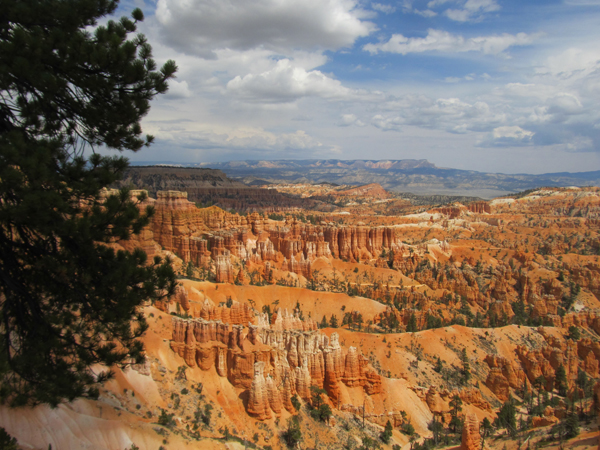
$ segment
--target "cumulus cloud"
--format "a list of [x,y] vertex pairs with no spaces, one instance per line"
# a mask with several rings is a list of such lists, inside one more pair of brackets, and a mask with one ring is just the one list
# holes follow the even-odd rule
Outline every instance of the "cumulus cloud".
[[406,37],[401,34],[395,34],[386,42],[365,45],[363,49],[373,54],[381,52],[388,52],[401,54],[429,52],[456,53],[476,51],[484,54],[497,55],[514,46],[522,46],[531,44],[537,36],[520,32],[515,35],[508,34],[483,36],[468,38],[441,30],[429,29],[426,37],[422,38],[417,37],[411,38]]
[[227,83],[227,91],[246,101],[266,103],[285,103],[294,101],[302,97],[311,96],[316,96],[331,99],[342,99],[347,97],[351,94],[351,90],[345,87],[337,80],[328,77],[318,70],[308,71],[300,67],[295,67],[289,59],[281,59],[271,70],[258,74],[248,74],[243,77],[237,76]]
[[456,98],[443,98],[435,99],[422,95],[409,95],[389,101],[386,106],[387,111],[384,115],[380,114],[374,116],[371,122],[372,125],[383,130],[390,130],[399,131],[403,125],[416,126],[420,128],[437,129],[457,134],[472,132],[490,131],[494,128],[503,125],[507,119],[506,113],[499,108],[492,109],[487,103],[479,101],[472,103],[466,102]]
[[167,92],[166,97],[176,99],[187,98],[191,97],[192,94],[188,86],[187,81],[180,81],[172,80],[168,82],[169,86],[169,90]]
[[375,101],[383,99],[383,94],[378,91],[372,91],[352,89],[343,86],[341,82],[328,76],[317,70],[308,70],[297,66],[290,59],[281,59],[270,69],[258,74],[248,74],[244,76],[237,76],[228,82],[226,88],[227,93],[245,102],[256,103],[275,104],[290,103],[304,97],[316,97],[333,101],[350,100]]
[[484,140],[479,142],[477,146],[484,147],[514,147],[527,146],[533,144],[533,138],[535,133],[527,130],[525,130],[518,126],[502,126],[494,129]]
[[353,125],[360,126],[360,127],[365,126],[364,122],[363,122],[354,114],[344,114],[343,113],[341,123],[340,121],[339,126],[349,126]]
[[548,75],[554,78],[566,81],[570,79],[575,80],[581,79],[587,77],[600,70],[600,51],[596,48],[591,49],[573,48],[569,48],[556,55],[549,57],[543,66],[537,68],[538,75]]
[[275,133],[259,127],[227,127],[220,125],[185,120],[183,121],[153,121],[146,124],[147,131],[156,136],[157,141],[168,142],[172,145],[181,148],[238,150],[239,149],[248,149],[265,151],[296,150],[313,150],[324,147],[320,141],[303,130],[297,130],[293,132]]
[[366,20],[368,13],[360,8],[357,0],[257,0],[253,1],[241,0],[158,0],[156,15],[167,43],[178,50],[206,58],[215,58],[214,50],[224,48],[243,50],[261,47],[278,51],[293,49],[338,49],[352,45],[357,38],[367,36],[377,28],[374,24]]

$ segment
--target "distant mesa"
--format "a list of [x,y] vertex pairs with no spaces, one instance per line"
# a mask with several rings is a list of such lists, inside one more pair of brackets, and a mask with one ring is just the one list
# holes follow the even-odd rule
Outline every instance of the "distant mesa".
[[439,167],[425,159],[389,160],[287,160],[265,161],[236,161],[216,163],[202,163],[195,166],[219,169],[229,176],[246,183],[251,183],[257,180],[279,183],[330,183],[356,185],[377,183],[387,190],[417,194],[435,194],[473,196],[488,199],[507,194],[544,186],[566,187],[571,186],[591,186],[600,184],[600,171],[573,173],[564,172],[535,175],[490,173]]

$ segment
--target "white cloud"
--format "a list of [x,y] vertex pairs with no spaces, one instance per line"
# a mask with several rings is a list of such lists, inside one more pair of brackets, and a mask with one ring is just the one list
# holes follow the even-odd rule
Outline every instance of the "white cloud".
[[381,115],[376,115],[371,119],[371,124],[375,127],[380,129],[384,131],[401,131],[402,127],[405,123],[403,119],[399,117],[389,117],[387,118]]
[[358,119],[356,115],[354,114],[343,114],[342,116],[342,120],[339,124],[339,126],[346,126],[355,125],[361,127],[365,126],[365,123]]
[[386,52],[397,53],[405,55],[409,53],[435,52],[454,53],[476,51],[484,54],[497,55],[514,46],[522,46],[531,44],[537,36],[524,33],[519,33],[515,35],[508,34],[483,36],[468,38],[440,30],[429,29],[426,38],[408,38],[400,34],[394,34],[388,42],[364,45],[363,49],[371,53]]
[[483,14],[500,10],[500,7],[495,0],[468,0],[458,9],[449,9],[445,11],[445,15],[452,20],[462,22],[474,20],[479,20]]
[[600,51],[596,48],[589,49],[575,48],[569,48],[556,55],[549,57],[543,67],[536,68],[539,75],[550,75],[561,80],[576,79],[580,79],[588,76],[600,69]]
[[281,59],[271,70],[258,74],[248,74],[243,77],[238,76],[227,83],[227,91],[246,101],[265,103],[285,103],[294,101],[302,97],[315,96],[330,99],[345,99],[353,92],[344,86],[337,80],[328,77],[318,70],[308,71],[300,67],[296,67],[289,59]]
[[166,95],[167,98],[172,98],[176,99],[187,98],[191,97],[192,93],[189,89],[187,81],[181,81],[171,80],[167,83],[169,84],[169,88]]
[[502,126],[494,129],[492,133],[493,138],[496,139],[530,140],[534,133],[529,131],[525,130],[518,126]]
[[430,9],[435,8],[439,6],[453,1],[454,0],[432,0],[427,3],[427,7]]
[[307,150],[320,148],[324,145],[317,139],[302,130],[286,133],[275,133],[259,127],[229,127],[217,124],[201,123],[190,121],[181,121],[174,123],[163,121],[146,123],[146,129],[159,140],[168,142],[172,145],[181,148],[212,149],[245,149],[272,151],[279,151],[283,149],[292,150]]
[[[483,154],[479,147],[504,147],[493,155],[543,152],[586,152],[587,161],[592,161],[591,151],[600,154],[600,52],[595,46],[593,28],[574,23],[571,30],[586,29],[584,39],[563,39],[562,22],[520,22],[526,34],[500,34],[493,16],[484,28],[478,25],[453,32],[415,28],[414,34],[385,17],[388,3],[404,12],[447,19],[448,11],[457,11],[471,22],[498,11],[499,0],[475,2],[464,0],[422,0],[390,2],[386,0],[306,0],[307,8],[295,0],[260,0],[244,3],[239,0],[156,0],[170,16],[149,17],[139,28],[152,42],[157,62],[175,58],[180,69],[167,95],[156,98],[143,130],[157,136],[157,145],[170,155],[179,151],[202,153],[202,158],[227,159],[268,158],[302,157],[332,155],[334,151],[342,152],[339,157],[360,157],[366,147],[379,149],[378,157],[389,158],[396,142],[402,142],[402,157],[418,151],[435,163],[456,166],[443,155],[455,152],[465,168],[474,163],[462,153]],[[392,75],[394,54],[371,59],[371,54],[380,52],[440,55],[448,62],[435,69],[415,67]],[[379,19],[386,38],[382,42],[356,47],[356,39],[371,34],[376,27],[367,21]],[[309,7],[326,13],[307,29],[303,26],[315,18]],[[146,125],[157,118],[165,120],[158,131]],[[299,27],[283,20],[288,12]],[[466,54],[477,66],[461,63]],[[505,59],[499,67],[497,59],[480,55],[494,55]],[[229,17],[222,16],[225,7],[233,8]],[[476,30],[487,29],[487,35],[475,36]],[[557,159],[541,165],[561,166]],[[451,152],[448,142],[460,143]],[[534,44],[517,52],[510,49]],[[546,29],[548,34],[529,34]],[[427,23],[419,17],[415,24]],[[504,170],[513,163],[504,162]]]
[[376,3],[372,3],[371,6],[372,9],[381,12],[385,14],[390,14],[396,11],[396,8],[388,4]]
[[360,8],[357,0],[158,0],[156,15],[167,43],[176,49],[206,58],[214,58],[216,49],[225,48],[243,50],[261,47],[277,51],[283,51],[291,49],[337,49],[352,45],[357,38],[367,36],[376,29],[374,24],[363,19],[369,14]]
[[517,147],[532,145],[535,133],[527,130],[525,130],[518,126],[504,126],[496,128],[483,140],[478,143],[478,146],[483,147]]
[[[476,74],[472,73],[462,77],[446,77],[444,78],[444,82],[449,83],[458,83],[462,81],[474,81],[476,77]],[[483,74],[481,77],[484,78]]]
[[502,108],[491,108],[487,103],[480,101],[469,103],[456,98],[443,98],[435,99],[422,95],[407,95],[388,101],[382,109],[383,114],[376,114],[371,121],[372,125],[383,130],[389,130],[400,131],[402,126],[415,126],[421,128],[442,130],[454,134],[464,134],[470,132],[479,132],[490,131],[505,124],[510,118]]

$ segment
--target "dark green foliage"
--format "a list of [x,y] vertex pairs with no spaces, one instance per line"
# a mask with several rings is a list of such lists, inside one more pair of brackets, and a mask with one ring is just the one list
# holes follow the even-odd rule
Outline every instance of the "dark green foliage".
[[193,278],[194,276],[194,272],[195,268],[194,264],[190,261],[189,261],[186,267],[186,277],[189,278]]
[[126,189],[106,198],[102,191],[120,178],[128,164],[124,157],[102,156],[88,150],[103,146],[110,149],[136,151],[153,140],[141,137],[140,119],[148,112],[151,98],[167,90],[167,81],[177,69],[171,60],[158,71],[144,35],[130,36],[143,16],[140,10],[133,11],[134,20],[126,18],[86,31],[99,19],[115,11],[118,2],[109,0],[43,1],[3,2],[0,34],[0,218],[0,400],[16,405],[43,403],[55,404],[80,397],[97,397],[97,384],[112,376],[111,370],[91,372],[91,365],[117,366],[144,362],[142,343],[138,339],[148,327],[140,308],[144,302],[173,292],[176,278],[169,264],[156,259],[148,265],[143,250],[117,252],[105,245],[140,232],[154,211],[150,208],[140,211],[137,204],[144,198],[132,199]]
[[462,298],[461,305],[459,309],[459,313],[465,316],[470,319],[474,318],[472,311],[465,298]]
[[579,369],[578,374],[576,380],[576,384],[583,392],[583,398],[589,398],[592,394],[592,388],[594,384],[594,380],[589,377],[585,371]]
[[569,439],[577,436],[580,430],[578,417],[575,411],[571,411],[567,416],[565,420],[565,438]]
[[4,428],[0,427],[0,450],[18,450],[19,448],[17,444],[17,439],[8,434]]
[[329,405],[325,403],[321,405],[317,408],[313,409],[310,413],[313,418],[322,422],[327,422],[332,415],[333,414],[331,409]]
[[435,415],[434,418],[428,425],[428,429],[432,432],[433,436],[433,441],[435,445],[437,445],[439,441],[440,436],[444,429],[443,425],[442,423],[435,420]]
[[455,394],[452,398],[449,404],[450,408],[451,420],[449,426],[453,433],[461,432],[462,427],[462,422],[460,418],[459,419],[459,414],[462,410],[462,401],[458,395],[459,394]]
[[313,419],[323,421],[321,422],[326,422],[332,414],[332,411],[328,404],[323,401],[323,395],[326,395],[326,391],[323,389],[313,385],[310,387],[311,393],[311,402],[309,410],[309,413]]
[[411,436],[415,434],[415,430],[413,425],[409,422],[402,424],[401,429],[401,431],[405,434],[409,436]]
[[158,418],[158,422],[159,424],[170,428],[171,427],[175,426],[174,413],[169,413],[165,410],[161,408],[161,412]]
[[568,334],[567,338],[571,340],[577,341],[581,338],[581,334],[579,328],[576,326],[570,326],[568,330]]
[[358,447],[358,449],[356,450],[368,450],[381,448],[377,441],[367,436],[363,436],[365,437],[362,437],[362,446]]
[[560,396],[565,396],[567,393],[567,386],[568,388],[566,373],[564,366],[561,364],[556,370],[555,374],[555,378],[554,382]]
[[416,319],[416,317],[414,313],[411,313],[409,320],[407,324],[406,331],[409,332],[417,332],[418,330]]
[[199,407],[198,409],[195,413],[195,419],[197,420],[201,420],[204,425],[209,426],[211,419],[213,406],[209,404],[205,404],[203,409],[202,411]]
[[326,316],[324,315],[319,325],[319,328],[327,328],[328,326],[328,322]]
[[444,367],[443,364],[443,362],[439,356],[438,356],[434,367],[434,371],[438,372],[436,373],[441,373]]
[[291,401],[292,404],[296,410],[297,411],[299,411],[301,407],[301,404],[299,399],[297,395],[293,395],[295,396],[292,396]]
[[512,303],[512,308],[515,314],[513,319],[514,323],[521,325],[526,324],[529,317],[527,313],[524,301],[521,298],[517,301]]
[[334,313],[332,315],[329,322],[329,326],[332,328],[338,328],[338,320]]
[[400,323],[395,314],[392,312],[392,313],[387,315],[381,320],[380,325],[384,328],[389,331],[397,330],[399,328],[400,324]]
[[485,417],[481,424],[481,430],[482,444],[482,448],[485,448],[485,440],[492,430],[492,425],[490,421],[487,417]]
[[570,292],[570,293],[567,297],[566,294],[563,298],[562,305],[565,310],[566,311],[570,311],[569,310],[575,301],[581,290],[581,287],[577,284],[571,281],[569,284]]
[[288,419],[287,428],[282,437],[284,441],[289,448],[293,448],[299,443],[302,438],[302,432],[301,434],[300,424],[297,416],[293,416]]
[[508,432],[513,435],[517,432],[516,419],[516,407],[512,399],[508,399],[503,405],[498,413],[496,421],[496,426],[499,428],[506,428]]
[[559,440],[569,439],[577,436],[580,432],[579,425],[579,421],[577,415],[575,411],[571,410],[567,415],[565,419],[561,420],[560,422],[553,426],[550,432],[553,436],[557,436]]
[[443,325],[442,319],[433,315],[428,313],[427,315],[426,328],[426,329],[430,329],[441,328]]
[[393,433],[393,428],[391,422],[388,420],[385,427],[384,431],[380,433],[380,440],[385,444],[389,444],[391,440]]

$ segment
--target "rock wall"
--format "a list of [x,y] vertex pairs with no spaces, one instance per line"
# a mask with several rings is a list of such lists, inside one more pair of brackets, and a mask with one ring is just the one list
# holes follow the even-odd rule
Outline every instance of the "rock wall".
[[337,333],[333,333],[330,338],[316,330],[316,323],[303,321],[281,309],[271,327],[262,316],[257,321],[259,325],[242,326],[211,320],[173,318],[173,329],[171,348],[184,359],[188,366],[208,370],[214,368],[220,376],[227,377],[230,383],[249,390],[248,413],[261,421],[271,417],[271,413],[279,414],[283,407],[293,412],[291,399],[295,394],[308,401],[311,397],[310,386],[314,385],[325,389],[330,399],[335,403],[339,397],[341,382],[351,387],[361,386],[368,395],[381,393],[381,377],[368,365],[368,360],[352,346],[344,356]]

